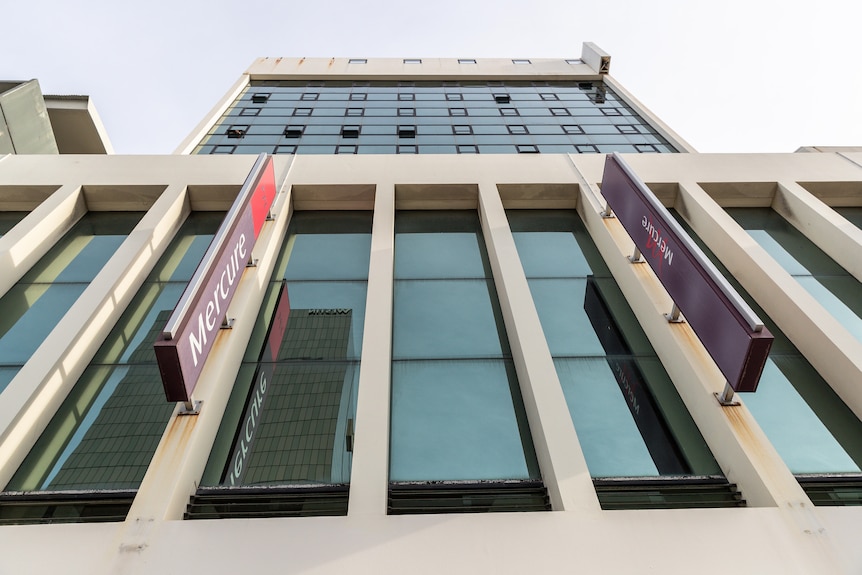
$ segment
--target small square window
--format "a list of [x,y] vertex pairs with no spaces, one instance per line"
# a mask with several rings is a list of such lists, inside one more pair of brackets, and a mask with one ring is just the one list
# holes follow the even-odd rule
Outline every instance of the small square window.
[[416,59],[407,58],[403,59],[403,64],[421,64],[423,60],[419,59]]
[[512,62],[513,64],[520,65],[531,64],[531,61],[528,59],[513,59]]
[[519,116],[519,111],[515,108],[508,107],[506,108],[499,108],[499,112],[501,116]]
[[571,115],[568,109],[566,108],[549,108],[551,115],[556,116],[569,116]]
[[365,64],[367,63],[367,59],[363,58],[352,58],[347,62],[350,64]]
[[398,154],[418,154],[418,146],[412,145],[398,145],[396,150]]
[[466,108],[450,108],[448,109],[450,117],[451,116],[467,116],[468,114]]
[[509,104],[511,100],[509,95],[507,94],[495,94],[494,97],[496,103],[499,104]]
[[355,108],[347,108],[345,112],[345,116],[363,116],[364,114],[365,109],[363,108],[359,108],[353,107]]
[[358,138],[360,133],[360,126],[356,125],[346,125],[341,127],[341,136],[344,138]]
[[399,138],[416,138],[416,126],[410,125],[408,126],[402,125],[398,127],[397,133]]
[[292,116],[311,116],[314,109],[310,108],[296,108],[293,112]]
[[262,108],[242,108],[239,115],[242,116],[256,116],[260,113],[261,109]]
[[446,100],[451,101],[462,101],[463,99],[463,95],[459,93],[447,93],[446,96]]
[[367,93],[359,93],[355,92],[350,94],[349,99],[355,101],[365,101],[367,98]]
[[622,115],[619,109],[617,108],[600,108],[601,112],[606,116],[620,116]]
[[252,95],[252,102],[258,104],[266,103],[270,97],[272,93],[256,93]]
[[563,125],[561,127],[566,134],[584,134],[583,129],[578,125]]
[[575,65],[581,64],[583,63],[581,59],[567,59],[564,61],[568,64]]
[[656,153],[659,151],[654,144],[636,144],[635,146],[637,151],[640,153]]
[[358,146],[353,145],[340,145],[336,147],[335,154],[356,154]]
[[510,134],[517,135],[529,134],[528,128],[524,125],[508,125],[507,128]]
[[458,135],[469,135],[473,134],[472,126],[468,125],[453,125],[452,128],[453,134]]
[[235,150],[237,146],[233,145],[216,145],[210,153],[213,154],[232,154]]
[[516,147],[518,153],[539,153],[537,146],[533,145],[517,145]]
[[305,126],[287,126],[284,130],[283,135],[287,138],[299,138],[302,136]]
[[296,154],[297,146],[293,145],[276,145],[273,152],[275,154]]
[[622,134],[635,134],[639,133],[636,127],[632,125],[617,125],[616,127],[618,131]]
[[555,101],[559,100],[559,98],[556,94],[552,93],[539,93],[541,100],[550,101]]
[[416,112],[415,108],[409,108],[406,107],[402,108],[398,108],[397,112],[398,116],[415,116]]
[[398,96],[398,100],[403,101],[411,101],[415,100],[415,94],[411,93],[399,93]]
[[316,101],[319,97],[319,93],[303,93],[301,96],[301,100],[308,101]]
[[478,62],[474,59],[458,59],[458,63],[461,64],[475,64]]
[[579,153],[597,153],[599,152],[598,148],[594,145],[590,144],[583,144],[581,145],[576,145],[576,148]]
[[457,154],[478,154],[480,149],[475,145],[457,145]]
[[243,138],[248,130],[249,126],[247,125],[230,125],[226,131],[228,138]]

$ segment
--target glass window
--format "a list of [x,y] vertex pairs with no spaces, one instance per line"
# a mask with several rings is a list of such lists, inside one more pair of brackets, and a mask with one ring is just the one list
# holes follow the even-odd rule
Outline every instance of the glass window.
[[6,211],[0,211],[0,238],[7,233],[19,222],[26,216],[28,212]]
[[472,211],[398,212],[396,216],[391,427],[390,444],[390,480],[394,482],[451,480],[470,481],[510,479],[536,479],[540,477],[511,356],[476,212]]
[[[673,212],[675,217],[766,325],[775,338],[756,393],[742,394],[742,399],[791,471],[796,474],[859,473],[862,465],[862,424],[772,320],[731,275],[677,213]],[[793,236],[799,232],[786,230],[790,225],[771,209],[748,209],[731,209],[735,218],[755,227],[773,229],[781,237],[783,228]],[[802,261],[811,262],[826,256],[808,252]],[[832,264],[822,262],[825,267]]]
[[720,473],[716,463],[577,214],[573,211],[527,211],[511,210],[507,212],[517,248],[590,473],[594,477],[636,477],[666,475],[707,475]]
[[458,135],[469,135],[473,134],[473,130],[472,126],[468,125],[453,125],[452,130],[453,134]]
[[356,58],[352,58],[347,62],[350,64],[365,64],[367,63],[367,59],[361,58],[363,59]]
[[460,64],[475,64],[477,63],[475,59],[459,59],[458,62]]
[[513,59],[511,63],[519,65],[531,64],[531,61],[528,59]]
[[862,341],[862,284],[771,208],[734,208],[726,210],[773,258],[857,339]]
[[421,64],[423,60],[419,59],[412,59],[408,58],[403,60],[404,65],[405,64]]
[[364,322],[371,240],[371,214],[367,212],[298,212],[294,213],[248,348],[201,483],[202,486],[307,486],[349,483],[355,407]]
[[89,212],[46,253],[0,300],[0,392],[7,385],[32,355],[130,233],[141,217],[141,213],[107,213]]
[[[6,488],[11,491],[137,489],[144,475],[175,405],[166,401],[152,344],[161,332],[223,218],[223,213],[198,213],[191,215],[181,228],[122,316]],[[114,220],[118,214],[112,213],[104,216]]]

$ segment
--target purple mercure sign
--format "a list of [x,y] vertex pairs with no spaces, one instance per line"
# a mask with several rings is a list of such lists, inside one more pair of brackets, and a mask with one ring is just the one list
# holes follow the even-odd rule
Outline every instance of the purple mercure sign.
[[237,289],[241,277],[251,256],[251,251],[266,219],[276,194],[272,157],[261,153],[222,224],[163,330],[162,338],[153,344],[167,400],[188,402],[225,317],[227,309]]
[[647,187],[642,183],[619,155],[615,153],[607,156],[601,188],[601,192],[610,207],[632,239],[723,374],[734,391],[755,391],[773,341],[773,336]]

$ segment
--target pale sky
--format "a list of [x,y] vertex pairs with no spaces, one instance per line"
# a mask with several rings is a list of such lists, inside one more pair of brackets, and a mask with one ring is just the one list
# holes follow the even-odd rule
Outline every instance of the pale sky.
[[425,3],[385,0],[254,0],[151,0],[133,3],[101,0],[31,0],[4,7],[0,81],[38,78],[45,94],[90,94],[118,154],[171,153],[256,57],[449,57],[578,58],[584,41],[593,41],[612,56],[611,74],[699,152],[791,152],[802,145],[862,145],[862,35],[859,31],[862,4],[858,0],[802,2],[795,0],[726,0],[717,3],[686,0],[631,1],[535,0],[531,2],[456,0],[437,0]]

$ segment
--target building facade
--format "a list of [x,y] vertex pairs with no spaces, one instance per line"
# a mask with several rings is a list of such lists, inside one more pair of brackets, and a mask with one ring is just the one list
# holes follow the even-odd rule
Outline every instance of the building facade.
[[[171,156],[0,156],[0,479],[1,567],[11,572],[129,573],[254,570],[296,572],[542,572],[583,569],[599,572],[853,573],[862,566],[855,538],[862,500],[862,275],[862,153],[844,149],[792,154],[699,154],[611,78],[609,55],[587,43],[579,60],[258,59]],[[607,154],[617,154],[775,336],[757,391],[718,401],[727,379],[688,322],[667,321],[674,304],[653,268],[636,262],[634,243],[601,194]],[[223,321],[188,405],[167,402],[153,347],[202,261],[208,261],[259,154],[272,154],[276,199],[253,247],[221,276],[236,292],[226,309],[204,313],[201,325]],[[660,262],[682,257],[662,249]]]

